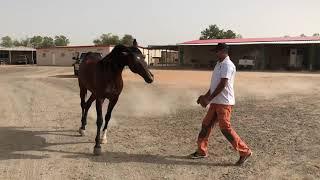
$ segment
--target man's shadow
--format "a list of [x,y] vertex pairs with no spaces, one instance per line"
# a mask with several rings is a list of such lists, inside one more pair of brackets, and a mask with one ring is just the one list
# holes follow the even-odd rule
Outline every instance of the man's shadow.
[[166,156],[162,155],[142,154],[131,154],[124,152],[118,152],[106,151],[100,156],[92,156],[94,155],[88,153],[68,155],[67,155],[63,157],[75,159],[76,158],[87,158],[94,162],[113,163],[126,163],[130,162],[141,163],[155,164],[162,165],[198,165],[213,166],[217,166],[226,167],[233,166],[235,165],[229,162],[215,162],[211,160],[207,159],[201,159],[197,160],[191,159],[187,156],[178,156],[170,155]]

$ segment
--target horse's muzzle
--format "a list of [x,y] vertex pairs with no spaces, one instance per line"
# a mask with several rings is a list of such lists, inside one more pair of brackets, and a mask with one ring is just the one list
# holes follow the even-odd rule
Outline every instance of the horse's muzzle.
[[154,80],[154,76],[149,70],[148,72],[148,77],[149,75],[148,79],[144,80],[148,83],[152,83]]

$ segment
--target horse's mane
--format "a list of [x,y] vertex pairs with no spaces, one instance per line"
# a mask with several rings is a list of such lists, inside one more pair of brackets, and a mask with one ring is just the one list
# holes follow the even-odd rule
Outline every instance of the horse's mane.
[[111,68],[112,71],[115,71],[119,69],[122,69],[126,64],[123,63],[125,62],[120,61],[119,57],[123,56],[123,52],[131,53],[128,47],[127,47],[123,45],[116,45],[109,54],[102,58],[103,69],[107,69]]
[[135,53],[140,53],[142,54],[140,50],[136,47],[129,47],[122,45],[116,45],[109,54],[102,58],[102,62],[104,67],[110,67],[114,70],[121,68],[122,68],[126,65],[125,62],[121,61],[120,61],[119,57],[124,56],[123,52],[125,52],[132,55]]
[[129,51],[128,47],[127,47],[123,45],[116,45],[109,54],[105,56],[105,57],[101,60],[105,62],[110,61],[116,57],[120,55],[121,55],[122,52],[129,52]]

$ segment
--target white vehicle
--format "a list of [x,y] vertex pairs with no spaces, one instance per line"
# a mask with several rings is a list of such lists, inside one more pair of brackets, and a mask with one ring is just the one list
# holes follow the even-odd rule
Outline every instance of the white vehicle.
[[241,59],[239,59],[238,65],[238,69],[253,69],[255,66],[256,58],[252,56],[245,56]]
[[26,55],[19,55],[16,61],[17,64],[28,64],[28,59]]
[[[71,59],[75,60],[75,63],[73,64],[74,70],[74,75],[78,76],[79,72],[79,68],[80,64],[85,56],[86,56],[87,52],[83,52],[85,53],[79,53],[78,57],[74,57]],[[100,53],[94,52],[90,52],[93,53],[94,56],[98,56],[98,57],[102,58],[102,54]]]

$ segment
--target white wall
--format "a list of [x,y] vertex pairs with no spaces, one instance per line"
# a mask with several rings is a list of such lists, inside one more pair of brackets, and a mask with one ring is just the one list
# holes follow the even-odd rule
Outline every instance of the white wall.
[[99,52],[103,54],[103,56],[107,55],[110,51],[111,48],[106,46],[107,47],[74,47],[58,48],[38,49],[37,50],[37,64],[41,66],[71,66],[75,62],[72,58],[76,56],[79,53],[92,51],[90,52]]

